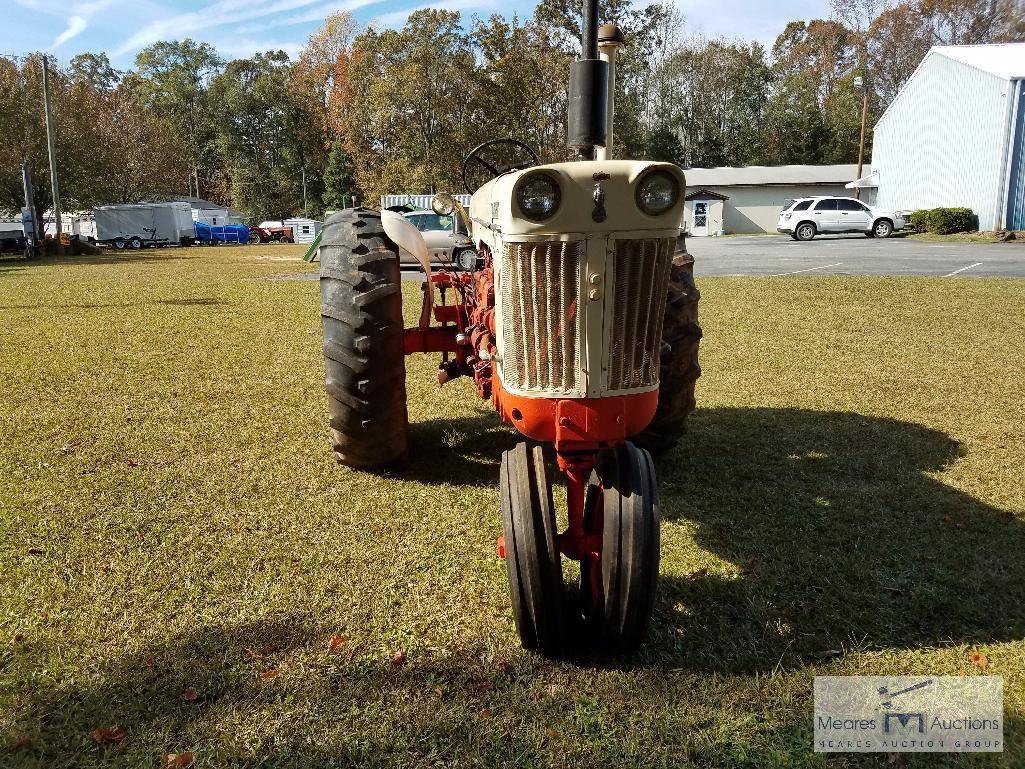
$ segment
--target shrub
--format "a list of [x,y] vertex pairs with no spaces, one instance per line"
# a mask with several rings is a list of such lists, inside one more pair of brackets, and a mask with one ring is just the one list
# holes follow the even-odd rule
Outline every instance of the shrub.
[[975,216],[970,208],[937,208],[930,211],[928,217],[928,231],[937,234],[949,234],[976,230]]
[[946,208],[927,209],[915,211],[910,214],[908,222],[912,229],[922,232],[926,231],[936,234],[949,234],[972,231],[976,230],[976,221],[973,212],[967,208]]
[[912,212],[908,219],[908,226],[916,231],[921,232],[928,230],[928,217],[931,210],[925,209]]

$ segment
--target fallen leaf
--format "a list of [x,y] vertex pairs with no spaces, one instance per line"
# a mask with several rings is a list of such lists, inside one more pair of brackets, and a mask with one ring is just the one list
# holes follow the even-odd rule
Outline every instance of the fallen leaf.
[[195,761],[195,754],[191,752],[176,753],[167,754],[165,767],[168,769],[185,769],[192,766]]
[[902,758],[902,754],[898,753],[888,753],[886,759],[887,765],[895,765],[903,763]]
[[560,733],[556,730],[552,728],[546,729],[546,734],[548,737],[553,739],[558,737]]
[[329,652],[336,652],[347,644],[348,636],[339,634],[331,636],[328,646],[329,648]]
[[436,687],[435,689],[435,693],[438,699],[443,699],[445,695],[445,690],[441,687]]
[[25,639],[25,635],[20,632],[16,632],[12,637],[12,641],[15,643],[22,643]]
[[256,661],[262,658],[260,654],[254,650],[250,648],[245,648],[244,653],[245,657],[250,661]]
[[126,736],[124,731],[120,726],[116,726],[96,729],[90,732],[90,737],[97,743],[102,744],[114,742],[118,742],[124,740]]
[[28,734],[21,735],[12,742],[10,746],[11,750],[18,750],[26,748],[31,744],[31,739]]
[[276,678],[279,674],[279,669],[271,667],[260,672],[260,678],[263,680],[270,680]]
[[44,554],[44,549],[37,547],[32,547],[27,550],[29,555],[36,556],[40,556]]
[[190,687],[185,689],[182,696],[185,701],[190,702],[196,702],[199,698],[199,694],[194,688]]
[[392,655],[390,659],[390,665],[393,669],[401,667],[405,665],[407,660],[407,655],[405,651],[399,650]]
[[492,710],[489,708],[485,708],[480,711],[480,717],[483,719],[490,719],[492,716]]
[[497,665],[502,674],[508,675],[512,671],[512,665],[508,661],[504,660],[499,661]]
[[986,669],[989,663],[987,655],[983,653],[974,650],[968,654],[968,661],[982,669]]
[[688,575],[688,578],[692,580],[700,579],[706,577],[708,574],[708,568],[702,568],[695,571]]
[[473,684],[473,688],[480,693],[495,691],[496,687],[493,681],[486,680],[482,680]]
[[138,461],[133,459],[130,459],[126,461],[126,465],[130,468],[136,468],[140,465]]

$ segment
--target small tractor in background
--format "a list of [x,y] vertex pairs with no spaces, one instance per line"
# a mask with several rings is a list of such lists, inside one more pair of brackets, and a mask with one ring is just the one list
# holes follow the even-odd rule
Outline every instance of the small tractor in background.
[[[681,230],[685,185],[684,172],[670,163],[610,159],[616,51],[624,39],[615,25],[597,27],[597,0],[584,0],[581,58],[571,64],[569,142],[578,160],[542,165],[530,147],[509,138],[486,142],[472,151],[463,164],[463,180],[472,196],[468,212],[449,195],[435,196],[435,212],[463,216],[480,259],[475,270],[461,270],[449,264],[434,272],[421,234],[396,212],[347,209],[329,218],[320,245],[320,279],[327,393],[334,449],[339,462],[357,468],[376,468],[396,462],[406,454],[408,429],[404,355],[441,352],[439,383],[463,376],[472,378],[481,397],[527,439],[501,457],[500,492],[504,534],[497,548],[506,561],[516,626],[523,646],[551,656],[573,652],[571,627],[579,622],[611,652],[630,652],[642,642],[653,609],[659,566],[659,522],[656,472],[648,449],[662,450],[675,444],[693,407],[701,331],[697,321],[698,292]],[[419,324],[403,328],[399,250],[415,255],[426,275]],[[568,527],[558,531],[549,464],[541,444],[550,444],[567,487]],[[563,586],[562,556],[580,561],[580,601],[571,606]]]

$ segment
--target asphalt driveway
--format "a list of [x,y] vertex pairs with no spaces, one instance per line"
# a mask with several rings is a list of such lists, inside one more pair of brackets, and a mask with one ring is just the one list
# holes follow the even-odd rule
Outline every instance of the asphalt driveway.
[[944,277],[1025,277],[1025,243],[1013,241],[1008,243],[941,243],[912,240],[905,238],[872,239],[861,236],[825,236],[806,242],[798,242],[785,235],[687,239],[688,250],[695,256],[695,273],[699,276],[901,275]]

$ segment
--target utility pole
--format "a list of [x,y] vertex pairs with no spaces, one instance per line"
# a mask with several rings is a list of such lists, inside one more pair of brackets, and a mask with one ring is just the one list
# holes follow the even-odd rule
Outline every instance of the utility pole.
[[39,226],[35,212],[31,172],[30,166],[26,163],[21,165],[24,199],[25,197],[25,208],[23,212],[23,227],[25,223],[25,217],[28,216],[31,223],[31,232],[25,232],[27,244],[27,250],[30,256],[36,256],[38,252]]
[[[861,88],[863,92],[863,99],[860,131],[859,150],[857,174],[857,179],[862,179],[867,115],[868,99],[868,94],[863,77],[855,77],[854,82],[855,86]],[[855,187],[855,197],[860,199],[861,187]]]
[[48,58],[45,54],[42,58],[43,70],[43,84],[44,106],[46,119],[47,137],[53,204],[57,240],[59,244],[62,229],[61,211],[57,169],[56,140],[49,86],[49,71]]

